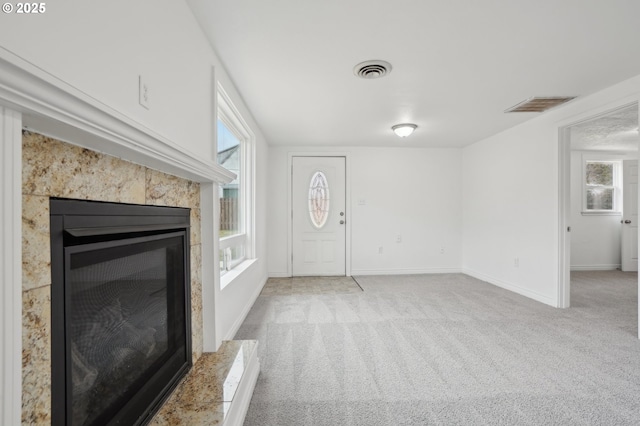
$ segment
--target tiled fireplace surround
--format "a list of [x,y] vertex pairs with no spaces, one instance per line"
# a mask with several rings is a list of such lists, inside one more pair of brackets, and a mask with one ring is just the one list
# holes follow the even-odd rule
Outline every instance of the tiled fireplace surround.
[[23,351],[22,356],[23,374],[22,417],[23,424],[50,424],[51,385],[50,292],[51,281],[50,264],[49,197],[59,197],[140,204],[187,207],[191,209],[191,270],[192,344],[194,364],[203,353],[202,320],[202,290],[201,269],[202,265],[200,227],[200,187],[198,183],[173,176],[116,158],[85,149],[34,133],[24,132],[23,137],[22,219],[23,227],[23,284]]

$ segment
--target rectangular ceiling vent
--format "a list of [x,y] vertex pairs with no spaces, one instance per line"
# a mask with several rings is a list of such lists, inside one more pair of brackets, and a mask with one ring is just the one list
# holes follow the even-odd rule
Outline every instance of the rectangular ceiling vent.
[[576,98],[576,96],[571,96],[567,97],[532,97],[506,110],[505,113],[516,112],[543,112]]

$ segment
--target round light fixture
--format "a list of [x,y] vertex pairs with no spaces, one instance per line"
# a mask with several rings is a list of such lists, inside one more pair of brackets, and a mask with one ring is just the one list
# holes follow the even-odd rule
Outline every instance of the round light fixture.
[[391,128],[396,135],[400,137],[406,137],[412,134],[417,127],[417,125],[416,124],[408,123],[401,123],[403,124],[398,124],[391,127],[393,128]]

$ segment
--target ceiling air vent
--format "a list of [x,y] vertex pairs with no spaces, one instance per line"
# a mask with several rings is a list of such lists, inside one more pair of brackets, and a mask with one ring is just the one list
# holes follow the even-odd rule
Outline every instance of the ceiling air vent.
[[571,96],[567,97],[532,97],[506,110],[505,113],[516,112],[543,112],[576,98],[576,96]]
[[377,60],[370,60],[372,61],[367,61],[357,64],[354,68],[354,74],[359,77],[366,79],[373,79],[382,77],[390,73],[392,69],[391,64],[385,61]]

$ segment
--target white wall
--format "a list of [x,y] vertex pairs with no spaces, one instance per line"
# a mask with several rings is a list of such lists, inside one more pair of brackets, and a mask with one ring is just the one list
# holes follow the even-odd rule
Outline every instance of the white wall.
[[[597,93],[576,100],[567,105],[540,115],[529,121],[469,146],[463,150],[463,263],[465,272],[485,280],[554,306],[558,305],[559,249],[559,155],[558,128],[637,100],[640,89],[640,75]],[[514,266],[515,257],[519,260],[519,266]]]
[[[165,0],[159,1],[146,0],[133,2],[122,0],[103,2],[84,2],[63,0],[47,4],[46,13],[38,15],[3,14],[0,37],[2,47],[14,53],[74,87],[140,123],[195,154],[211,158],[210,135],[210,67],[214,62],[213,53],[185,2]],[[147,81],[150,89],[150,109],[146,110],[138,104],[138,77],[141,73]]]
[[[606,270],[619,268],[621,261],[621,215],[582,215],[584,186],[582,169],[583,161],[583,155],[591,155],[592,160],[598,157],[592,157],[598,153],[587,151],[571,151],[571,270]],[[603,160],[624,159],[625,155],[621,154],[616,157],[604,154]]]
[[[266,281],[265,203],[267,143],[205,37],[185,1],[157,0],[90,2],[60,0],[48,4],[46,12],[40,15],[3,14],[0,26],[0,47],[50,74],[73,89],[79,90],[110,108],[128,117],[153,134],[160,135],[194,157],[213,159],[213,122],[215,118],[212,70],[256,135],[257,171],[256,206],[256,254],[259,260],[230,286],[235,289],[219,293],[216,316],[220,333],[226,337],[232,332],[231,327],[253,301],[251,297]],[[145,109],[138,104],[138,75],[143,75],[149,87],[150,109]],[[214,221],[213,217],[203,217],[203,221]]]
[[[287,198],[289,191],[287,177],[290,172],[288,166],[289,152],[302,153],[340,152],[348,154],[348,204],[347,219],[351,225],[351,261],[352,275],[365,274],[420,273],[461,271],[461,149],[371,148],[331,148],[271,147],[269,155],[269,206],[268,210],[269,272],[270,276],[287,276],[288,221]],[[396,235],[401,235],[402,243],[396,243]],[[378,247],[383,247],[383,254],[378,253]],[[364,199],[364,206],[358,203]]]

